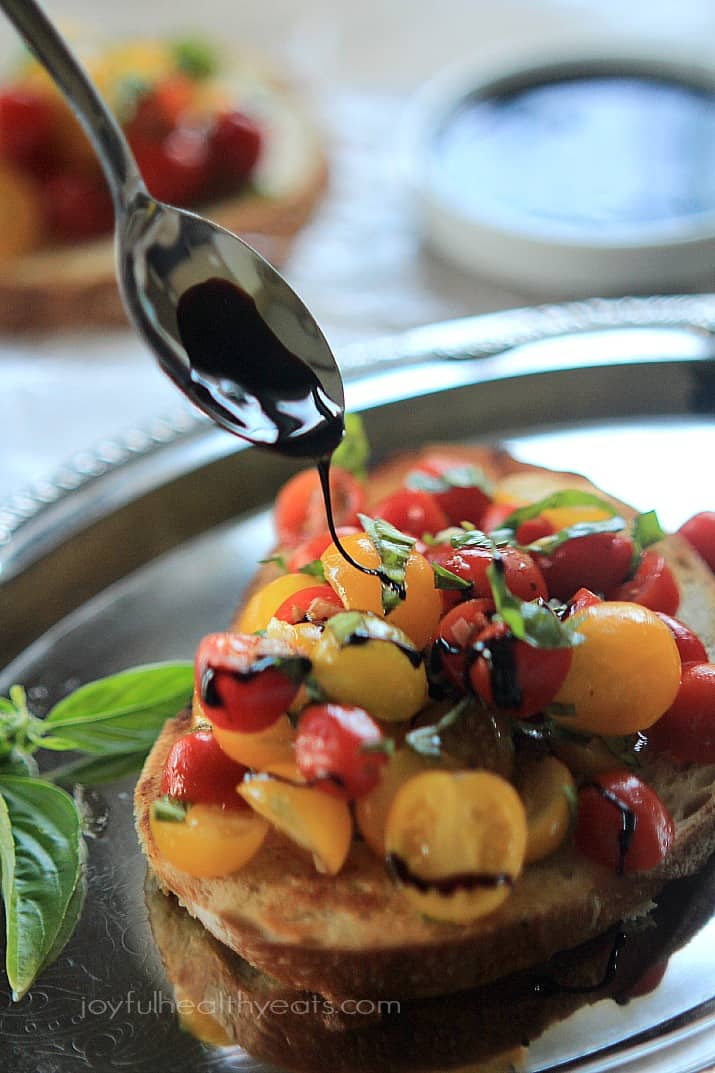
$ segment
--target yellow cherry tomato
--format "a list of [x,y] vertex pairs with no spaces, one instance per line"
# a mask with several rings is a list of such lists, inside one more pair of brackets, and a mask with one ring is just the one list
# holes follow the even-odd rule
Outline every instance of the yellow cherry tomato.
[[[527,824],[524,806],[514,787],[500,776],[484,771],[441,772],[429,771],[410,778],[398,792],[388,814],[385,838],[387,852],[407,897],[419,911],[438,920],[465,923],[490,913],[505,901],[523,866],[527,837]],[[450,881],[454,881],[454,889],[449,889]]]
[[196,804],[189,808],[182,822],[156,819],[152,811],[150,815],[151,832],[159,854],[180,870],[197,877],[215,877],[227,875],[238,870],[251,859],[260,848],[270,826],[253,812],[226,810],[217,805]]
[[346,802],[319,790],[303,786],[297,786],[261,775],[245,779],[238,789],[239,794],[250,804],[252,808],[292,841],[312,854],[318,871],[332,875],[339,872],[347,857],[351,845],[353,826],[350,810]]
[[605,601],[587,608],[579,619],[578,630],[585,642],[574,647],[570,669],[553,701],[574,707],[574,714],[554,717],[565,726],[577,732],[610,735],[626,735],[650,727],[672,704],[680,684],[681,660],[671,632],[654,611],[637,604],[617,601]]
[[294,749],[295,731],[287,715],[282,715],[269,727],[263,731],[255,733],[243,733],[224,729],[218,726],[213,727],[214,738],[222,750],[232,759],[254,770],[273,773],[289,778],[293,781],[302,781],[295,760]]
[[408,779],[435,766],[433,761],[419,754],[409,747],[404,747],[396,750],[390,758],[376,786],[370,792],[356,800],[354,806],[356,823],[360,832],[371,849],[380,857],[384,858],[386,852],[385,833],[388,814],[398,792]]
[[612,512],[594,505],[579,505],[581,506],[562,507],[546,509],[542,512],[543,516],[553,527],[556,532],[581,522],[593,522],[608,519]]
[[[435,587],[432,567],[425,557],[413,550],[408,557],[405,575],[406,599],[398,604],[388,615],[388,621],[404,631],[419,650],[426,647],[432,639],[441,614],[441,597]],[[325,577],[348,609],[369,611],[382,616],[381,584],[377,577],[362,573],[345,560],[335,545],[331,543],[322,555]],[[344,536],[341,541],[350,555],[363,566],[376,569],[380,565],[378,553],[366,533],[359,533]]]
[[576,789],[574,780],[568,768],[552,755],[524,763],[521,769],[518,785],[526,812],[527,824],[527,843],[525,861],[529,863],[543,859],[557,850],[567,836],[571,822],[570,795],[575,801]]
[[254,633],[265,629],[276,612],[287,598],[304,589],[315,586],[316,582],[315,578],[304,574],[297,573],[282,575],[268,583],[251,596],[242,612],[233,632]]
[[[426,703],[428,696],[428,683],[424,662],[420,661],[416,666],[400,644],[388,639],[370,638],[359,643],[341,642],[328,625],[311,654],[313,676],[329,699],[344,704],[356,705],[367,710],[374,718],[390,722],[408,720]],[[391,627],[388,632],[417,655],[408,636]],[[384,628],[381,620],[375,620]]]

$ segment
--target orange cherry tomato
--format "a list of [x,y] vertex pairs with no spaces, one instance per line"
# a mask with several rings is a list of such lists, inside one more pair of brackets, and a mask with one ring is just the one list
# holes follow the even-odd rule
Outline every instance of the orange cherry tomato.
[[269,826],[261,817],[246,809],[237,811],[225,810],[219,806],[199,803],[189,808],[183,821],[178,822],[158,819],[153,810],[150,814],[150,829],[159,854],[180,870],[197,877],[215,877],[227,875],[238,870],[251,859],[260,848],[268,832]]

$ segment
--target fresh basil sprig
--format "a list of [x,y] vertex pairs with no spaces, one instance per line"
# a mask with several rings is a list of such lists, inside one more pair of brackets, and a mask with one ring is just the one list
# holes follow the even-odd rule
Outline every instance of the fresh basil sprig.
[[[6,929],[6,970],[15,1001],[23,997],[39,973],[60,955],[81,914],[86,886],[82,812],[75,799],[59,785],[94,785],[138,770],[165,721],[188,703],[193,690],[193,665],[189,662],[146,665],[85,685],[56,704],[43,720],[30,713],[23,688],[13,685],[8,698],[0,698],[0,862]],[[84,755],[39,777],[34,753],[39,749],[78,751]]]
[[506,517],[502,523],[500,529],[516,531],[523,522],[540,516],[544,510],[575,506],[594,506],[604,511],[610,518],[618,513],[611,503],[596,494],[577,489],[565,489],[553,493],[535,502],[519,508]]
[[379,556],[381,570],[391,584],[381,580],[382,609],[385,614],[393,610],[404,598],[405,575],[409,555],[416,542],[415,538],[400,531],[390,523],[380,518],[372,518],[359,513],[359,520],[374,546]]
[[434,724],[419,727],[409,732],[405,737],[405,745],[423,757],[441,758],[443,745],[442,738],[443,733],[457,722],[474,703],[473,699],[469,697],[463,697]]

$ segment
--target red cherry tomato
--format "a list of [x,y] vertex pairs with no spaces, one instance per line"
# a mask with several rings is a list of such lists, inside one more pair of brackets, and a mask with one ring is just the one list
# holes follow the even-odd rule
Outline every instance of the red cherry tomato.
[[518,505],[514,504],[497,502],[492,502],[487,507],[481,519],[480,527],[484,532],[489,533],[494,531],[500,528],[507,517],[517,509]]
[[157,142],[170,133],[179,123],[182,116],[186,113],[196,96],[196,83],[185,75],[177,74],[157,83],[137,98],[134,114],[124,130],[130,140],[139,139]]
[[44,186],[44,197],[50,229],[56,238],[66,241],[90,239],[111,230],[114,218],[111,196],[102,179],[66,172],[50,177]]
[[607,599],[612,600],[633,602],[670,616],[676,613],[680,600],[680,595],[676,581],[662,554],[654,549],[648,549],[643,553],[640,564],[633,578],[607,591]]
[[295,756],[300,771],[309,782],[316,781],[331,793],[337,787],[344,798],[353,799],[366,794],[379,782],[388,758],[386,753],[366,750],[366,746],[378,744],[384,739],[381,730],[367,712],[359,707],[334,704],[319,704],[304,709],[299,721],[295,743]]
[[438,503],[435,497],[428,492],[416,489],[401,488],[378,503],[374,509],[374,514],[390,523],[402,532],[420,538],[425,533],[436,533],[446,528],[448,524],[447,516]]
[[573,596],[569,602],[569,615],[576,614],[585,610],[589,607],[602,602],[601,598],[586,587],[579,589]]
[[[458,525],[465,520],[482,529],[482,519],[487,508],[491,503],[491,497],[479,485],[466,483],[471,466],[468,462],[461,463],[458,459],[442,457],[434,453],[418,463],[415,473],[425,473],[432,477],[442,478],[442,488],[430,492],[446,516],[448,525]],[[409,486],[410,478],[406,480]]]
[[516,531],[516,538],[518,542],[523,545],[527,545],[545,536],[553,534],[556,531],[549,521],[542,516],[524,521],[518,527]]
[[257,163],[262,145],[261,131],[253,120],[241,112],[234,111],[219,116],[210,135],[211,153],[216,175],[232,181],[242,181],[248,177]]
[[[492,549],[479,547],[465,547],[457,550],[446,545],[432,550],[429,558],[471,584],[471,590],[444,590],[445,606],[451,606],[457,601],[472,597],[492,597],[491,587],[487,575],[487,570],[493,559]],[[505,547],[500,550],[505,570],[505,581],[510,592],[521,599],[527,601],[537,598],[548,599],[547,587],[537,563],[529,554],[513,547]]]
[[292,624],[308,621],[313,622],[323,622],[336,613],[345,609],[338,595],[328,583],[322,583],[299,591],[287,598],[276,611],[274,617]]
[[[634,774],[622,771],[600,774],[594,784],[587,784],[579,790],[578,813],[574,835],[575,845],[585,856],[611,869],[628,873],[650,870],[658,865],[667,855],[673,840],[675,831],[673,820],[656,792]],[[634,817],[635,825],[630,839],[622,833],[630,817]]]
[[495,609],[492,599],[481,598],[464,601],[450,610],[441,620],[436,641],[436,650],[445,675],[460,692],[466,693],[469,687],[466,674],[469,655],[473,644],[489,624],[489,616]]
[[486,628],[478,638],[475,648],[476,656],[469,669],[470,682],[475,693],[488,704],[514,717],[525,718],[538,713],[551,702],[565,679],[571,664],[572,652],[571,648],[539,649],[514,638],[504,623],[493,623]]
[[9,87],[0,93],[0,152],[5,159],[36,171],[41,170],[41,165],[46,164],[52,150],[54,115],[51,103],[46,97],[29,89],[20,87]]
[[709,566],[711,570],[715,571],[715,511],[706,511],[696,514],[691,518],[680,528],[679,532],[696,550]]
[[706,663],[708,659],[708,654],[702,641],[691,629],[679,620],[660,611],[656,613],[668,627],[673,635],[683,664],[690,662]]
[[[627,537],[609,533],[596,533],[586,536],[570,539],[556,549],[551,556],[538,555],[537,559],[551,596],[564,601],[569,600],[578,589],[584,587],[596,593],[607,592],[626,578],[631,566],[633,551],[632,541]],[[612,599],[628,600],[626,596],[608,596]]]
[[[327,528],[320,533],[298,545],[287,559],[287,571],[291,573],[299,572],[302,567],[319,559],[323,553],[333,541],[332,536]],[[342,537],[360,532],[356,526],[336,526],[337,536]]]
[[194,129],[178,127],[172,130],[161,141],[154,141],[144,137],[132,139],[131,144],[142,176],[151,194],[158,199],[174,205],[184,206],[196,201],[206,189],[210,178],[210,163],[208,142],[204,133]]
[[298,692],[301,677],[310,667],[309,661],[298,659],[287,645],[268,638],[250,634],[217,633],[209,635],[200,642],[195,659],[195,686],[207,718],[221,728],[252,734],[271,726],[287,709]]
[[668,753],[677,760],[686,763],[715,763],[715,664],[706,662],[686,664],[683,668],[680,688],[672,706],[647,732],[649,741],[656,750]]
[[161,794],[194,804],[199,803],[213,804],[232,809],[245,809],[246,804],[236,791],[236,787],[242,780],[247,768],[231,759],[222,751],[210,730],[199,729],[185,735],[173,744],[165,763],[161,784]]
[[[285,546],[294,547],[326,529],[327,519],[319,477],[315,468],[302,471],[287,481],[280,490],[276,499],[274,521],[279,543]],[[359,523],[358,514],[366,511],[366,494],[363,486],[351,472],[332,465],[330,472],[330,486],[333,511],[336,525],[356,527]]]

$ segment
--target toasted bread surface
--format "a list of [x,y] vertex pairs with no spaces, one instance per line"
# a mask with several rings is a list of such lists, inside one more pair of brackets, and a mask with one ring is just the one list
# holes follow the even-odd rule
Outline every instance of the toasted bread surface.
[[[508,900],[493,914],[463,926],[428,920],[413,909],[365,843],[354,842],[345,868],[334,878],[317,874],[309,857],[278,834],[272,834],[256,857],[241,871],[221,879],[198,879],[179,871],[158,856],[149,829],[149,808],[158,795],[163,765],[171,745],[191,725],[188,712],[167,724],[149,757],[136,789],[136,820],[140,840],[156,877],[211,933],[254,965],[287,985],[335,998],[367,996],[404,997],[450,993],[470,988],[539,963],[602,932],[618,920],[636,914],[668,880],[696,872],[715,849],[715,765],[676,767],[662,757],[646,762],[642,774],[664,800],[676,823],[676,839],[667,860],[652,872],[620,876],[581,857],[567,842],[555,855],[526,869]],[[712,656],[715,651],[715,580],[707,567],[680,537],[668,537],[661,547],[681,587],[680,617],[699,633]],[[495,480],[518,474],[534,500],[560,487],[594,487],[582,478],[529,467],[498,450],[471,448],[469,458]],[[398,485],[418,456],[410,454],[378,468],[369,485],[374,502]],[[464,460],[466,448],[438,448]],[[633,511],[620,504],[626,516]]]

